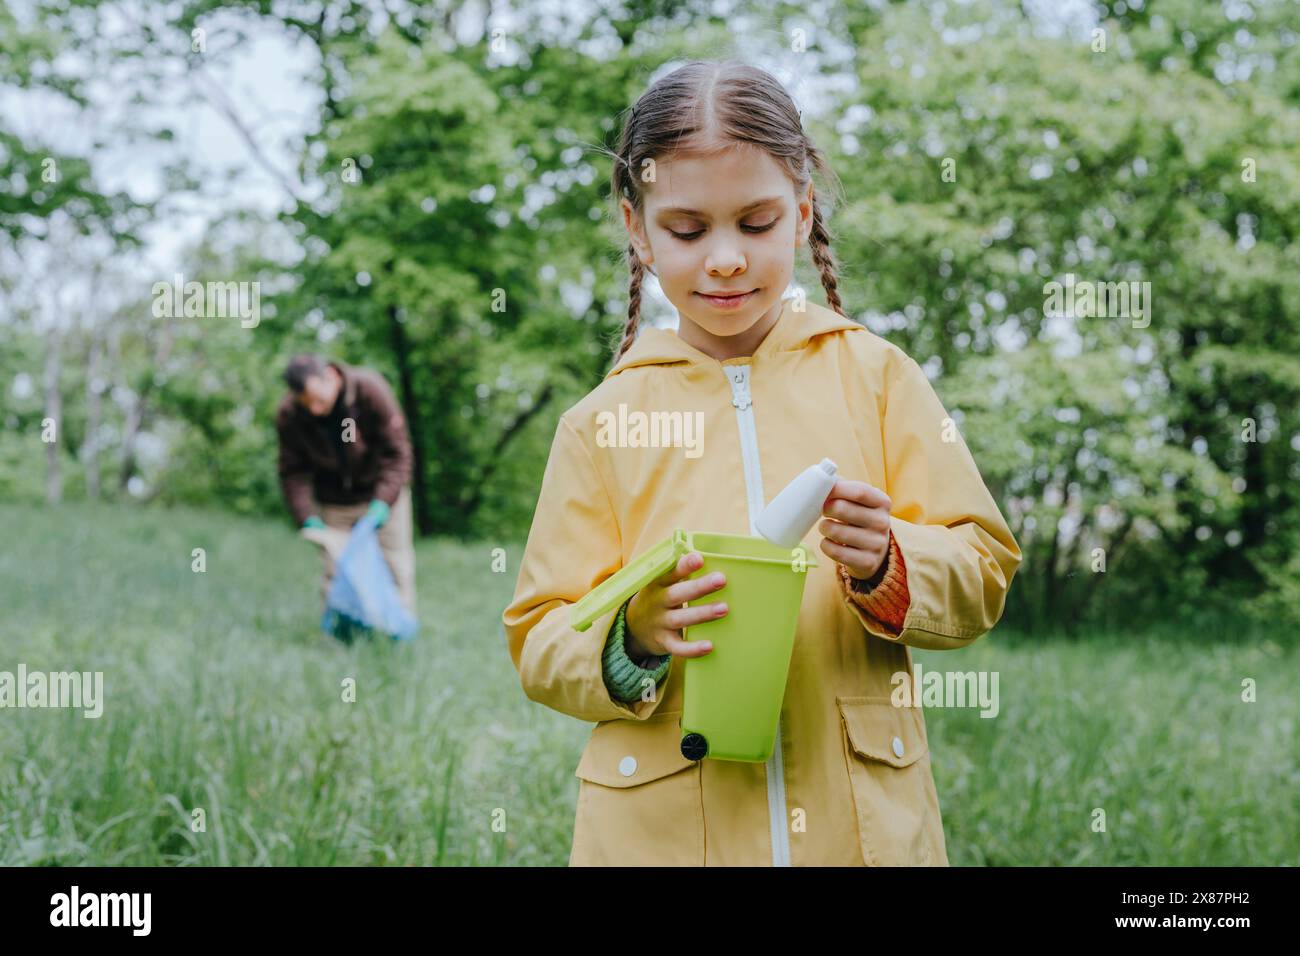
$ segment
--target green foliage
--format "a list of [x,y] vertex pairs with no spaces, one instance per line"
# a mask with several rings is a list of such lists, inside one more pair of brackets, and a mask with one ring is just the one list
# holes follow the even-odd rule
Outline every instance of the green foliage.
[[[1013,593],[1013,614],[1075,616],[1093,606],[1092,548],[1154,538],[1207,585],[1195,602],[1227,603],[1262,594],[1300,544],[1293,536],[1264,564],[1254,558],[1295,508],[1299,406],[1294,355],[1300,354],[1300,254],[1292,240],[1300,227],[1300,98],[1281,98],[1273,83],[1219,83],[1213,62],[1184,58],[1182,36],[1168,30],[1183,17],[1130,20],[1133,37],[1110,24],[1107,52],[1094,52],[1086,34],[1055,39],[1028,36],[1015,18],[988,18],[993,3],[951,13],[941,26],[979,29],[976,41],[946,42],[924,6],[891,7],[880,15],[851,19],[856,47],[881,52],[856,61],[858,95],[833,112],[844,138],[834,161],[851,201],[836,221],[846,301],[914,357],[943,371],[938,388],[972,413],[962,432],[1016,524],[1027,559]],[[1073,277],[1095,283],[1149,282],[1146,316],[1052,318],[1047,315],[1047,283]],[[1138,574],[1150,590],[1163,590],[1168,563],[1137,570],[1113,553],[1109,573]],[[1272,443],[1242,441],[1242,420],[1272,423]],[[1206,21],[1227,15],[1202,4],[1193,20],[1210,31]],[[1178,49],[1165,58],[1152,55],[1161,37]],[[1270,21],[1282,5],[1262,4]]]
[[[824,93],[804,125],[838,172],[846,202],[831,219],[845,308],[928,366],[1026,554],[1007,613],[1026,628],[1059,617],[1083,625],[1120,604],[1157,617],[1242,611],[1262,622],[1298,622],[1300,448],[1300,84],[1292,4],[1277,0],[1227,7],[1188,0],[1094,5],[1107,44],[1002,0],[964,4],[831,5],[799,64],[800,96],[817,85]],[[294,205],[274,221],[238,205],[186,254],[186,277],[260,278],[265,319],[257,329],[149,320],[140,301],[49,339],[28,302],[6,326],[0,489],[27,499],[41,497],[42,364],[51,348],[62,358],[64,495],[89,487],[88,357],[105,326],[110,330],[99,450],[105,496],[224,506],[240,512],[281,515],[271,423],[282,365],[294,351],[313,349],[384,373],[406,410],[417,448],[416,512],[422,531],[461,536],[526,534],[557,416],[602,379],[626,315],[625,238],[606,187],[616,124],[655,70],[675,59],[737,55],[762,63],[761,43],[786,45],[807,11],[748,4],[726,21],[688,2],[599,5],[582,26],[529,20],[506,36],[507,56],[486,35],[450,40],[455,12],[422,4],[382,18],[364,3],[329,2],[319,19],[261,0],[186,0],[144,30],[97,34],[95,4],[40,3],[35,27],[15,28],[0,67],[0,84],[81,95],[77,81],[35,66],[76,40],[99,62],[133,63],[142,96],[175,65],[201,70],[189,31],[221,22],[207,57],[216,59],[258,30],[278,31],[316,49],[320,118],[303,145]],[[40,198],[29,187],[47,149],[0,128],[16,176],[0,181],[0,239],[28,240],[61,216],[101,231],[121,198],[96,195],[85,156],[60,157],[66,178]],[[1047,284],[1072,275],[1083,281],[1150,283],[1149,313],[1140,319],[1047,316]],[[845,60],[818,41],[833,34],[856,53]],[[795,272],[804,289],[820,288],[807,260]],[[10,388],[20,374],[35,386],[21,399]],[[0,268],[0,294],[22,277]],[[127,435],[138,412],[139,448]]]
[[[1094,602],[1105,576],[1129,578],[1132,566],[1145,567],[1132,548],[1141,541],[1167,541],[1184,533],[1189,516],[1180,512],[1174,481],[1181,478],[1201,501],[1209,502],[1215,521],[1231,528],[1243,502],[1226,474],[1207,456],[1196,455],[1168,439],[1161,412],[1167,397],[1149,368],[1132,362],[1121,347],[1062,357],[1045,344],[1036,343],[1019,351],[968,362],[943,382],[943,392],[964,436],[974,436],[980,470],[1004,508],[1026,560],[1009,597],[1009,617],[1027,627],[1047,627],[1058,621],[1067,629],[1097,616]],[[1146,609],[1159,616],[1172,613],[1165,593],[1149,594]],[[1169,568],[1158,569],[1173,593],[1200,593],[1200,588],[1175,588]],[[1149,583],[1151,568],[1144,568],[1141,579]],[[1188,612],[1205,613],[1204,601]]]

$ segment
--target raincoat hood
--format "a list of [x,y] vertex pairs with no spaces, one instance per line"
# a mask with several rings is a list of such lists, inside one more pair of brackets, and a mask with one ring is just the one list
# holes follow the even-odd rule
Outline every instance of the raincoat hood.
[[[795,305],[796,300],[788,299],[784,301],[782,314],[754,353],[755,360],[765,355],[802,349],[818,336],[837,331],[865,330],[863,326],[829,309],[804,303],[808,307],[801,311]],[[715,363],[719,361],[685,342],[675,331],[657,327],[643,327],[628,350],[606,375],[606,379],[627,369],[650,365]]]

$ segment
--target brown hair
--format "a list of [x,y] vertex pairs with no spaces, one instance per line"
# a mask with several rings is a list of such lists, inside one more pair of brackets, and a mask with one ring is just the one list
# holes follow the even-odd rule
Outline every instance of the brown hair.
[[[616,204],[624,196],[639,213],[644,208],[640,173],[646,160],[671,155],[712,155],[741,143],[763,149],[783,166],[799,192],[807,188],[815,171],[836,183],[828,163],[803,131],[800,112],[780,82],[764,70],[735,60],[692,60],[656,82],[631,108],[618,140],[611,183]],[[837,288],[838,280],[830,245],[831,239],[814,188],[809,246],[831,309],[844,315]],[[645,268],[630,241],[623,254],[630,271],[628,317],[615,358],[616,363],[635,340],[640,319],[641,289]]]
[[309,353],[301,353],[292,358],[283,372],[283,379],[293,393],[300,394],[304,389],[307,379],[324,373],[327,366],[326,360],[317,354]]

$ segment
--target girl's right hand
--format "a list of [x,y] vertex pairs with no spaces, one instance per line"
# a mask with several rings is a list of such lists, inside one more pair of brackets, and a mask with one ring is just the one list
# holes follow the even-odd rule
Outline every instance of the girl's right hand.
[[725,603],[706,604],[694,607],[682,607],[686,602],[703,596],[726,586],[725,577],[720,571],[698,579],[686,580],[690,574],[702,567],[704,558],[694,550],[682,556],[675,568],[638,591],[627,607],[625,622],[624,649],[629,656],[635,659],[668,654],[685,658],[701,657],[711,652],[712,644],[708,640],[688,641],[683,639],[682,628],[723,617],[728,611]]

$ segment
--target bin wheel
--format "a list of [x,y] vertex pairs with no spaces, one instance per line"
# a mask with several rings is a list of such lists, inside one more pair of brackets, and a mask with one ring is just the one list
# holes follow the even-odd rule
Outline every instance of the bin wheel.
[[691,761],[698,761],[704,758],[708,752],[708,746],[706,738],[702,735],[697,733],[689,733],[682,738],[680,747],[682,755]]

